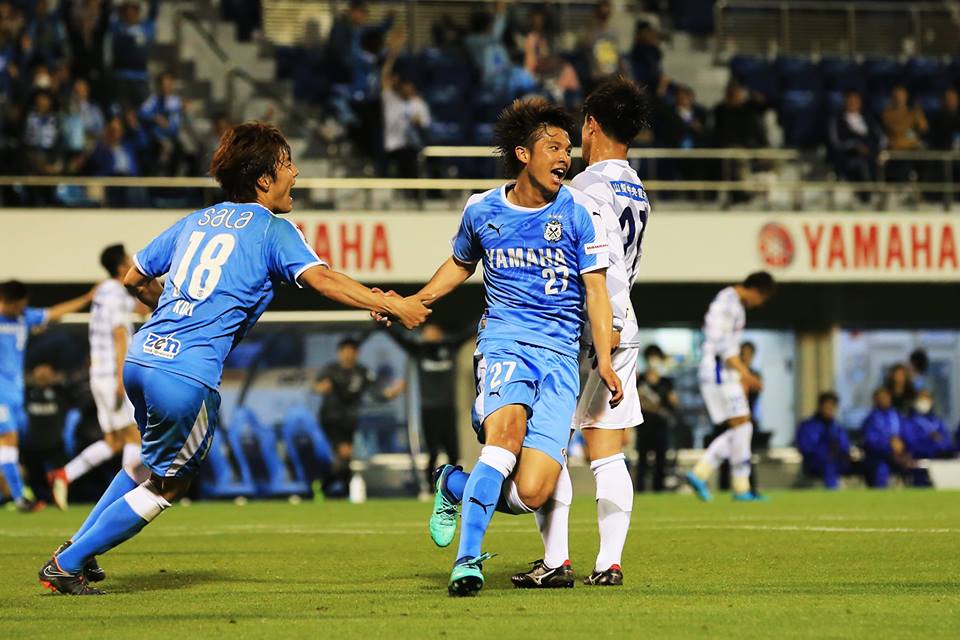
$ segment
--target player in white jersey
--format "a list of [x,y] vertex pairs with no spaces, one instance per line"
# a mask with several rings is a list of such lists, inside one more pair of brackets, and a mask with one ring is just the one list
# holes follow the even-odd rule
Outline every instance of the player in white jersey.
[[725,425],[726,431],[713,440],[705,453],[686,477],[688,482],[701,500],[708,501],[712,498],[706,482],[714,470],[725,460],[730,461],[733,498],[738,501],[756,501],[762,499],[751,491],[749,481],[751,458],[751,441],[753,428],[746,390],[761,390],[762,382],[751,373],[739,356],[745,323],[746,309],[759,307],[767,301],[776,289],[773,277],[768,272],[754,272],[742,282],[725,288],[719,292],[712,302],[704,318],[702,356],[699,372],[700,390],[711,420],[716,425]]
[[110,277],[97,287],[92,303],[89,327],[90,361],[90,386],[104,438],[88,446],[64,467],[49,473],[55,504],[65,510],[68,500],[68,485],[92,469],[106,462],[122,450],[122,464],[125,471],[137,482],[145,480],[146,475],[140,461],[141,442],[135,419],[133,406],[125,393],[122,381],[123,364],[132,331],[131,318],[137,303],[122,284],[122,279],[132,265],[132,261],[122,245],[116,244],[104,249],[99,260]]
[[[610,393],[596,372],[592,344],[584,344],[581,353],[581,393],[571,428],[581,428],[595,479],[600,545],[594,568],[584,581],[585,585],[615,586],[622,585],[621,557],[632,509],[633,487],[622,450],[627,430],[644,422],[636,382],[639,347],[637,322],[629,294],[635,279],[650,208],[642,182],[626,160],[628,145],[645,125],[647,107],[645,94],[634,82],[614,77],[600,84],[586,99],[583,106],[582,151],[587,167],[571,184],[606,206],[599,209],[610,213],[602,220],[611,254],[607,275],[607,288],[613,310],[614,348],[612,366],[623,383],[623,402],[611,408]],[[573,488],[565,465],[552,500],[535,513],[544,543],[544,556],[530,571],[513,575],[513,583],[520,588],[573,587],[573,575],[568,552],[568,520]],[[582,333],[588,343],[590,331]]]

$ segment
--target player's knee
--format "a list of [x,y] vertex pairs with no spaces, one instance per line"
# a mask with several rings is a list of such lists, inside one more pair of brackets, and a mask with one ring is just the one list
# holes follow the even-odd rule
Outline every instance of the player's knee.
[[115,454],[116,453],[119,452],[123,446],[124,441],[117,433],[112,432],[108,433],[105,433],[103,438],[105,442]]
[[148,490],[169,502],[172,502],[186,495],[192,481],[192,477],[188,478],[164,478],[154,475],[150,475],[152,476],[143,484]]
[[522,502],[532,510],[536,510],[542,507],[550,498],[554,487],[549,483],[539,478],[521,478],[517,482],[517,492]]

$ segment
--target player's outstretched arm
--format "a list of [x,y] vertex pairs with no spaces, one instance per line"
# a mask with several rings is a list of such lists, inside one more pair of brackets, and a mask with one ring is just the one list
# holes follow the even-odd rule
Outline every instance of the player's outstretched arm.
[[127,272],[123,283],[127,290],[133,295],[145,306],[151,311],[156,309],[164,288],[157,279],[143,274],[135,265]]
[[96,288],[95,286],[90,291],[79,297],[49,307],[46,314],[47,322],[57,322],[66,314],[78,312],[87,307],[92,301]]
[[436,300],[447,295],[462,284],[476,272],[477,263],[468,263],[462,262],[451,256],[442,264],[429,281],[420,291],[418,295],[427,296],[432,300]]
[[581,276],[586,290],[586,304],[592,332],[592,338],[596,353],[598,373],[612,394],[610,404],[613,408],[620,403],[623,397],[622,384],[612,367],[612,310],[606,284],[605,269],[586,273]]
[[348,276],[321,265],[308,268],[299,278],[301,284],[310,287],[322,295],[341,304],[355,308],[368,310],[379,315],[397,319],[408,329],[414,329],[424,322],[432,311],[424,305],[431,302],[431,298],[420,293],[410,297],[388,296],[381,292],[371,290]]

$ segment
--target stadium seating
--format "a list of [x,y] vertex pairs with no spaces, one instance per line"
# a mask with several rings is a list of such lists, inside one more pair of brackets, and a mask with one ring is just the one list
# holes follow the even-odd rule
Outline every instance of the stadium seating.
[[235,410],[230,430],[231,435],[238,439],[238,449],[249,460],[257,495],[261,497],[273,497],[293,495],[307,495],[311,491],[305,482],[292,478],[278,450],[278,440],[274,429],[263,425],[252,411],[241,406]]
[[251,497],[257,493],[250,467],[236,438],[229,437],[234,430],[222,429],[228,433],[216,437],[207,455],[207,464],[202,468],[199,490],[200,496],[206,498],[224,498]]
[[286,451],[294,477],[300,482],[309,486],[314,479],[324,476],[330,469],[334,461],[332,449],[313,412],[301,405],[290,409],[285,416],[281,428]]

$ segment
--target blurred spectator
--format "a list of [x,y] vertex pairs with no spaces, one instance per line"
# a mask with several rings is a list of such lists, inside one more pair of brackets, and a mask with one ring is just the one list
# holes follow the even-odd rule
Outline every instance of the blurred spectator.
[[152,146],[152,172],[164,175],[176,175],[183,158],[183,150],[179,139],[183,110],[183,103],[180,97],[174,93],[174,76],[169,73],[163,73],[158,77],[156,91],[140,107],[138,115]]
[[882,386],[873,393],[874,408],[867,416],[862,426],[862,434],[867,480],[870,486],[876,488],[888,487],[890,472],[906,473],[912,466],[913,462],[903,440],[902,416],[893,406],[890,392]]
[[139,107],[149,95],[148,57],[150,49],[156,33],[156,20],[159,8],[159,0],[149,0],[149,7],[146,19],[143,18],[140,2],[132,1],[125,1],[120,4],[115,15],[111,17],[105,43],[106,61],[113,74],[113,91],[115,99],[124,107]]
[[927,390],[921,390],[917,394],[911,410],[903,422],[903,439],[909,453],[915,459],[938,459],[954,457],[956,450],[944,422],[934,411],[932,394]]
[[331,64],[331,81],[335,83],[350,83],[355,77],[355,63],[357,58],[361,56],[364,35],[378,34],[382,40],[385,33],[392,27],[395,17],[392,10],[382,22],[376,25],[367,25],[369,14],[366,0],[350,0],[347,11],[337,16],[331,28],[326,49],[327,57]]
[[[854,91],[848,91],[845,95],[843,112],[833,117],[828,126],[828,146],[836,172],[843,179],[854,182],[874,182],[877,177],[877,158],[879,151],[886,146],[886,139],[876,123],[869,114],[863,112],[861,95]],[[858,197],[865,201],[869,198],[869,193],[861,192]]]
[[671,432],[678,422],[679,408],[679,401],[672,379],[664,375],[666,360],[665,354],[657,345],[651,344],[644,349],[643,355],[646,367],[639,377],[637,383],[644,420],[642,425],[636,425],[636,445],[638,456],[636,476],[636,490],[643,493],[646,489],[646,477],[649,466],[649,456],[653,455],[654,463],[652,474],[652,488],[654,492],[660,492],[664,490],[667,467],[667,459]]
[[825,488],[833,490],[839,488],[839,478],[850,471],[849,439],[845,430],[836,420],[838,397],[833,391],[819,394],[817,413],[799,424],[796,437],[796,445],[803,457],[803,472],[806,477],[823,479]]
[[735,81],[731,79],[726,88],[724,100],[715,107],[713,113],[713,144],[718,147],[763,148],[769,146],[763,121],[763,113],[767,107],[759,95],[748,96],[746,89]]
[[661,99],[659,101],[657,120],[654,131],[658,144],[668,147],[688,149],[704,146],[706,129],[707,114],[705,109],[695,101],[695,95],[692,89],[685,85],[678,85],[675,90],[675,98],[672,105]]
[[428,486],[433,486],[432,474],[436,466],[439,453],[443,450],[450,464],[456,465],[459,458],[459,445],[457,427],[456,388],[456,363],[457,351],[462,343],[475,334],[475,327],[471,325],[465,330],[457,334],[448,335],[439,324],[427,322],[418,336],[395,325],[396,329],[390,333],[415,362],[418,369],[418,383],[420,395],[421,424],[428,456],[425,472]]
[[[320,373],[314,386],[314,391],[324,397],[319,416],[321,426],[333,449],[335,458],[334,467],[324,489],[328,495],[340,497],[345,495],[351,478],[350,464],[352,457],[354,436],[358,425],[360,408],[365,394],[375,386],[376,376],[364,366],[358,363],[359,342],[351,338],[345,338],[338,344],[336,361],[326,366]],[[400,380],[382,391],[380,395],[387,400],[397,397],[402,393],[405,384]]]
[[59,173],[62,169],[60,118],[56,111],[52,94],[47,90],[39,90],[34,94],[32,110],[26,116],[23,140],[23,144],[26,155],[28,172],[32,174],[47,175]]
[[113,117],[107,122],[102,136],[88,160],[87,172],[95,176],[142,176],[139,161],[139,155],[148,145],[147,139],[139,125],[127,118],[127,126],[126,130],[118,117]]
[[49,64],[65,60],[67,52],[67,37],[60,13],[50,0],[36,0],[33,17],[26,29],[40,57]]
[[62,467],[67,460],[63,435],[66,414],[71,405],[71,399],[62,377],[50,364],[37,363],[28,374],[25,395],[28,429],[20,448],[27,480],[37,499],[48,503],[52,502],[47,476],[48,471]]
[[262,8],[260,0],[221,0],[220,5],[221,16],[225,19],[233,22],[236,27],[236,37],[241,42],[248,42],[252,40],[254,35],[262,27]]
[[471,16],[469,32],[466,36],[464,42],[469,59],[479,75],[482,86],[498,96],[503,95],[506,89],[505,82],[507,70],[510,64],[510,55],[504,43],[504,36],[507,25],[507,15],[506,2],[496,2],[494,15],[482,9],[475,10]]
[[71,74],[76,78],[83,78],[89,80],[98,94],[103,88],[104,50],[104,42],[106,30],[109,23],[109,14],[110,4],[102,0],[80,0],[72,3],[72,8],[67,10],[67,34],[71,52],[70,61]]
[[197,156],[197,165],[193,172],[196,175],[207,175],[210,167],[213,155],[219,145],[219,142],[224,133],[230,129],[232,125],[231,121],[225,113],[220,112],[214,114],[211,118],[210,127],[206,134],[200,142],[200,149]]
[[909,375],[913,388],[917,391],[929,388],[927,377],[930,361],[927,353],[923,348],[919,348],[910,353],[908,360],[910,368]]
[[638,84],[652,90],[660,85],[663,74],[662,65],[663,54],[659,46],[659,35],[655,27],[649,22],[642,21],[637,23],[634,38],[634,43],[629,56],[630,63],[634,78]]
[[621,71],[621,58],[617,36],[611,24],[612,10],[611,2],[607,0],[602,0],[596,4],[590,24],[581,37],[581,47],[585,51],[589,66],[589,78],[585,79],[588,90],[601,80],[607,77],[617,74]]
[[923,147],[922,137],[928,131],[928,124],[925,116],[918,103],[911,107],[909,103],[909,95],[906,88],[900,84],[892,89],[890,102],[882,115],[884,125],[889,141],[889,149],[894,150],[911,150]]
[[931,148],[942,150],[960,150],[960,100],[958,100],[958,91],[954,88],[948,88],[943,95],[941,108],[930,117],[929,132],[927,139]]
[[908,413],[912,405],[916,395],[916,391],[911,381],[908,368],[904,364],[898,363],[890,367],[884,385],[890,394],[893,407],[900,413],[904,415]]
[[381,97],[383,113],[383,147],[385,155],[384,175],[405,178],[419,178],[419,152],[425,145],[426,132],[430,125],[431,116],[429,107],[419,94],[413,81],[397,72],[395,66],[399,50],[399,41],[392,39],[381,73]]
[[105,127],[104,117],[100,107],[90,100],[89,84],[83,79],[76,79],[73,84],[73,89],[63,119],[64,140],[69,162],[73,171],[77,171],[81,168],[75,164],[79,160],[83,160],[85,154],[92,150],[93,146]]
[[24,30],[26,23],[22,9],[9,0],[0,1],[0,49],[15,43],[20,33]]
[[547,21],[545,12],[538,8],[529,11],[529,29],[524,42],[525,69],[541,83],[557,103],[566,104],[575,101],[580,88],[578,77],[571,64],[559,56],[552,54],[548,33],[546,29]]

